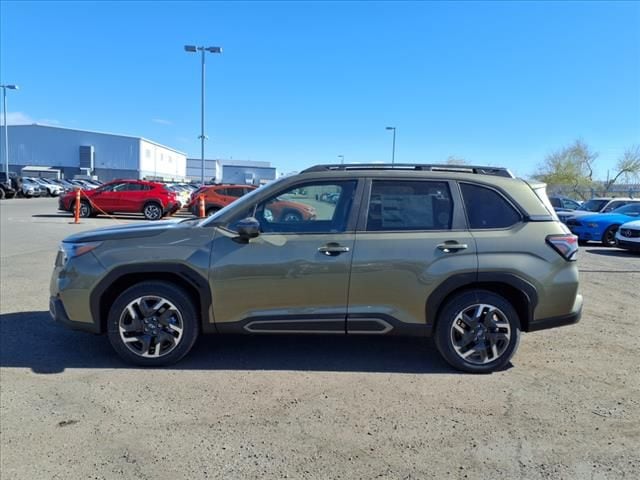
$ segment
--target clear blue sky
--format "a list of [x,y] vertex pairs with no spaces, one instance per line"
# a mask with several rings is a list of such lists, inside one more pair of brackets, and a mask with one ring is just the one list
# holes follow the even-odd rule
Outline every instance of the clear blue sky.
[[159,2],[1,2],[1,83],[19,83],[21,91],[9,93],[10,120],[43,121],[69,127],[144,136],[199,157],[200,57],[183,52],[183,44],[193,43],[223,46],[224,55],[207,57],[207,156],[270,161],[282,171],[297,170],[314,163],[335,162],[342,153],[348,162],[390,161],[391,135],[384,126],[397,126],[397,162],[439,162],[454,154],[475,163],[509,166],[522,176],[531,173],[546,154],[581,137],[599,153],[598,172],[603,175],[625,148],[640,141],[640,2],[427,3],[423,2],[255,2],[251,3]]

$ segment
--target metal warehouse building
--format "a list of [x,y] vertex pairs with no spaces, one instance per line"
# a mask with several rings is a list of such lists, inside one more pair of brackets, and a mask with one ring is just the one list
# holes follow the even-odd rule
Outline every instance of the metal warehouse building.
[[[76,175],[93,175],[104,181],[120,178],[171,180],[183,180],[186,174],[186,154],[173,149],[140,137],[113,134],[34,124],[8,126],[9,154],[9,170],[21,174],[24,167],[51,167],[60,171],[65,178],[72,178]],[[4,150],[4,128],[0,138]]]
[[[262,185],[276,178],[277,173],[275,168],[268,162],[243,160],[205,159],[205,170],[204,174],[206,182],[237,184]],[[191,180],[200,182],[201,176],[202,163],[201,159],[187,158],[187,177]]]

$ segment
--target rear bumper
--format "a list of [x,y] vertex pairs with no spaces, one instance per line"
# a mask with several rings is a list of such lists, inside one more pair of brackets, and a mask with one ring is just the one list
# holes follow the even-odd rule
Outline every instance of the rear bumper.
[[62,302],[59,297],[50,297],[49,306],[49,311],[50,315],[54,321],[74,330],[83,331],[96,334],[100,333],[99,328],[94,323],[78,322],[70,320]]
[[179,203],[177,202],[168,202],[164,210],[164,213],[174,213],[180,209],[181,207]]
[[591,229],[569,225],[569,228],[572,233],[577,236],[579,240],[584,241],[601,241],[602,239],[603,232],[599,231],[600,230]]
[[583,304],[583,297],[579,293],[576,297],[572,311],[565,315],[540,319],[530,322],[528,330],[530,332],[564,326],[578,323],[581,317]]

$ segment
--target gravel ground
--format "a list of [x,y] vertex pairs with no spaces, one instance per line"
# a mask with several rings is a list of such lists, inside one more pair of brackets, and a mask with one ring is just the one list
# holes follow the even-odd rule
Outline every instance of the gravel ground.
[[574,326],[524,335],[511,368],[493,375],[473,376],[452,371],[437,355],[432,345],[414,339],[380,338],[245,337],[204,337],[185,361],[171,369],[147,370],[126,367],[116,358],[105,338],[70,331],[49,321],[48,284],[58,242],[72,232],[114,223],[104,218],[85,220],[82,225],[70,225],[70,218],[56,214],[54,199],[0,201],[1,252],[0,345],[0,471],[2,479],[199,479],[204,478],[387,479],[515,479],[640,479],[640,372],[637,361],[640,294],[640,256],[594,246],[581,249],[579,262],[585,306],[582,322]]

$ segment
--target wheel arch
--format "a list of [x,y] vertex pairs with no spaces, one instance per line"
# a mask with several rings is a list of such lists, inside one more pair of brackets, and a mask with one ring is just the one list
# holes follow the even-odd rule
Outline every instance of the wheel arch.
[[163,211],[165,207],[165,203],[161,200],[157,198],[147,198],[142,201],[142,209],[143,211],[145,207],[150,204],[157,204]]
[[220,209],[224,208],[224,206],[218,203],[214,202],[209,202],[205,201],[205,211],[212,208]]
[[104,277],[94,288],[90,296],[90,308],[93,319],[98,328],[100,333],[105,333],[107,329],[107,320],[110,307],[118,296],[128,288],[143,281],[154,280],[163,281],[175,284],[183,288],[193,301],[200,316],[200,325],[203,333],[211,333],[215,331],[214,325],[209,322],[209,312],[211,304],[211,295],[208,282],[202,275],[186,265],[170,263],[153,263],[155,264],[138,265],[117,267]]
[[604,245],[605,241],[605,237],[610,230],[614,233],[614,241],[615,239],[615,234],[622,224],[622,223],[615,222],[613,223],[608,225],[603,229],[601,239],[601,241]]
[[441,284],[429,297],[426,303],[426,317],[427,335],[431,336],[435,330],[440,313],[445,304],[453,297],[467,291],[476,290],[487,290],[503,297],[510,302],[518,314],[522,331],[528,331],[530,323],[533,319],[533,313],[538,302],[538,296],[535,287],[529,282],[514,274],[501,272],[482,272],[477,274],[471,273],[454,275]]

